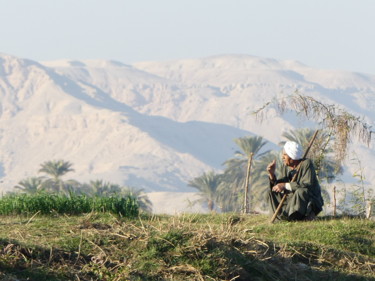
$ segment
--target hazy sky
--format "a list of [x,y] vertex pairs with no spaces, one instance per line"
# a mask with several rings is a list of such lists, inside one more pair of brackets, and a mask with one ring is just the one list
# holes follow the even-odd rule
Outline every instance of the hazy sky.
[[244,54],[279,59],[293,59],[315,68],[341,69],[375,74],[375,0],[0,0],[0,52],[39,61],[61,59],[110,59],[128,63],[153,60],[157,61],[188,58],[196,58],[224,54]]

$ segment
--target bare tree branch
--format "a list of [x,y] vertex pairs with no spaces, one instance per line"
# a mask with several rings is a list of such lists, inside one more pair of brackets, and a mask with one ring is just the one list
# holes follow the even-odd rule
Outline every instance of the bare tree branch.
[[339,162],[343,162],[346,155],[348,146],[355,135],[358,139],[358,140],[363,142],[368,146],[370,144],[373,132],[370,125],[365,122],[362,117],[356,116],[341,108],[334,104],[326,104],[317,100],[310,96],[301,95],[297,90],[295,93],[278,99],[275,98],[254,112],[256,119],[262,122],[266,116],[268,108],[274,108],[278,113],[283,114],[290,111],[294,111],[299,116],[315,121],[323,128],[328,131],[332,138],[336,157]]

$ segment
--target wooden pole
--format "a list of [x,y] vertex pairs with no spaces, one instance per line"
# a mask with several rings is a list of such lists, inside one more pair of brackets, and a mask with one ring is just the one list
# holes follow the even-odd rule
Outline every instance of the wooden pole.
[[[298,165],[296,169],[296,172],[293,177],[291,181],[292,182],[296,181],[297,177],[302,161],[306,158],[311,147],[317,135],[319,130],[316,130],[312,138],[311,139],[309,144],[302,158],[302,160]],[[281,209],[283,204],[287,197],[287,193],[285,192],[274,214],[272,217],[270,222],[273,223]]]

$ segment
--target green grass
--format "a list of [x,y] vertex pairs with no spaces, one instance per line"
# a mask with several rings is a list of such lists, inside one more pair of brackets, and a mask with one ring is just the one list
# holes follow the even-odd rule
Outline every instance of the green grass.
[[87,214],[77,215],[20,215],[2,216],[0,226],[0,281],[2,275],[9,280],[52,280],[248,280],[303,280],[351,280],[375,280],[375,222],[358,218],[324,218],[311,222],[286,222],[270,224],[268,217],[261,215],[246,216],[231,214],[160,216],[148,216],[143,214],[136,218],[127,218],[114,215],[110,213],[92,212]]
[[308,243],[313,241],[314,245],[328,247],[330,247],[344,251],[348,251],[375,257],[375,248],[374,241],[375,225],[373,221],[357,218],[346,217],[339,219],[322,219],[311,224],[305,223],[284,223],[281,228],[279,223],[269,226],[255,226],[251,229],[261,237],[282,243],[289,243],[292,241],[295,243]]
[[84,195],[77,195],[73,193],[68,195],[44,193],[38,193],[36,194],[14,194],[3,196],[0,200],[0,215],[29,214],[41,213],[42,214],[53,214],[51,213],[74,215],[86,213],[93,211],[100,212],[108,212],[127,217],[138,217],[138,205],[135,198],[130,196],[122,197],[113,196],[107,197],[91,197]]

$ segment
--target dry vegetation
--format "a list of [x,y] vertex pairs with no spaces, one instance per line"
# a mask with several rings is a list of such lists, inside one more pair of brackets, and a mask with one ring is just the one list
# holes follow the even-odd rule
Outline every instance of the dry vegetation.
[[251,280],[375,280],[375,225],[373,221],[356,218],[321,218],[317,221],[292,223],[288,222],[270,224],[268,217],[261,215],[218,215],[142,216],[136,219],[119,218],[109,214],[92,213],[79,216],[68,216],[64,215],[24,217],[7,216],[2,218],[0,233],[1,252],[0,257],[1,280]]
[[333,146],[336,157],[337,160],[341,162],[346,158],[348,145],[353,139],[357,139],[368,145],[370,144],[373,132],[371,127],[362,117],[354,115],[334,104],[326,104],[310,96],[303,95],[297,91],[294,93],[282,98],[276,98],[266,104],[261,108],[255,111],[254,113],[258,120],[261,121],[266,118],[269,109],[274,108],[278,113],[283,114],[289,111],[295,112],[301,117],[303,117],[309,120],[313,120],[319,124],[321,128],[328,132],[329,140],[333,141]]

